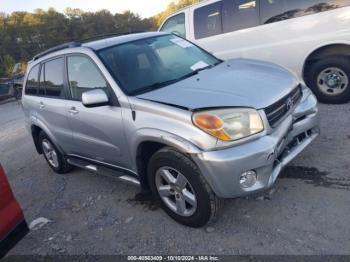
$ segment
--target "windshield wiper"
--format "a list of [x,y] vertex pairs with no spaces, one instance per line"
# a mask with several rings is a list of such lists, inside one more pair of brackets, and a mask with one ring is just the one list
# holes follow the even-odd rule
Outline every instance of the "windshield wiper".
[[205,66],[206,67],[199,68],[190,73],[190,75],[196,74],[201,71],[208,69],[210,69],[222,63],[222,61],[219,61],[215,63],[214,64]]
[[131,93],[131,95],[136,95],[141,94],[143,93],[152,91],[158,89],[167,85],[169,85],[178,81],[178,79],[174,79],[170,80],[161,82],[157,82],[148,86],[142,88]]
[[201,71],[208,69],[210,69],[216,65],[209,65],[201,68],[199,68],[191,72],[190,73],[183,76],[179,78],[178,79],[178,80],[182,80],[198,74]]
[[210,65],[203,67],[195,70],[194,72],[198,72],[197,73],[204,70],[208,69],[212,69],[210,68],[214,67],[214,65]]
[[221,60],[220,62],[213,64],[215,65],[210,65],[200,68],[197,69],[183,76],[174,79],[161,82],[157,82],[150,85],[142,88],[131,93],[131,95],[136,95],[152,91],[171,84],[175,83],[190,77],[196,75],[201,71],[212,68],[217,65],[221,63]]

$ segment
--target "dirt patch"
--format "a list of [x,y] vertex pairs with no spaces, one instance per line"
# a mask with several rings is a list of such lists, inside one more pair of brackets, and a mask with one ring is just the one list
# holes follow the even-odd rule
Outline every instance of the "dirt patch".
[[318,168],[310,167],[294,166],[290,166],[285,168],[285,170],[281,173],[280,178],[297,179],[304,180],[306,184],[311,184],[315,186],[318,186],[348,190],[350,191],[350,180],[343,178],[337,178],[329,177],[327,172],[322,172],[317,169]]
[[148,193],[141,192],[141,193],[136,194],[134,198],[127,201],[129,203],[135,205],[137,204],[142,205],[146,208],[151,211],[154,211],[160,208],[159,204],[157,202],[151,193],[146,192]]

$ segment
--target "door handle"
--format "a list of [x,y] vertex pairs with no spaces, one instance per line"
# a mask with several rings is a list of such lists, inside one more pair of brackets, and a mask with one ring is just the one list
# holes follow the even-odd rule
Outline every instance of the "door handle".
[[79,111],[74,107],[70,107],[72,108],[68,111],[71,115],[75,115],[79,113]]
[[42,109],[46,108],[45,107],[44,103],[42,102],[39,103],[39,108]]

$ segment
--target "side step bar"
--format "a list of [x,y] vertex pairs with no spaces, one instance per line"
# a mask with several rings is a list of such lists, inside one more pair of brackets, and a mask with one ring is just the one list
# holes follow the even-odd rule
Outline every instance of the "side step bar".
[[77,157],[68,157],[67,159],[68,163],[79,168],[81,168],[100,175],[107,176],[112,178],[116,178],[131,184],[139,186],[140,182],[137,178],[133,176],[127,175],[121,170],[117,170],[117,166],[116,169],[115,169],[107,167],[101,164],[95,164],[87,160],[81,159]]

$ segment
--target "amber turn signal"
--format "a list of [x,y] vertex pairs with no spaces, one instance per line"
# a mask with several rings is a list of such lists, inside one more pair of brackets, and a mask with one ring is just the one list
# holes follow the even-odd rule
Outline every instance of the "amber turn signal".
[[216,116],[211,114],[203,113],[204,114],[199,114],[194,116],[194,124],[201,129],[206,132],[213,136],[225,141],[230,141],[231,139],[229,135],[223,130],[224,123],[223,122],[220,118]]
[[214,115],[208,114],[199,114],[194,117],[194,121],[197,126],[203,129],[210,130],[217,130],[222,128],[223,126],[223,121],[218,117]]

